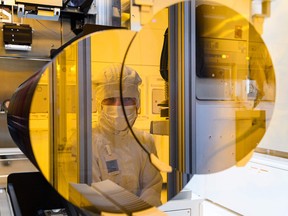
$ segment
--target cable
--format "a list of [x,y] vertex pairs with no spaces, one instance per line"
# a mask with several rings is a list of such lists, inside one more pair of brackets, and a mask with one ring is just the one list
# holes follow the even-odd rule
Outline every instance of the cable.
[[59,32],[57,32],[48,27],[38,20],[36,18],[36,22],[37,22],[43,27],[52,33],[53,33],[58,36],[59,34]]
[[172,168],[168,163],[168,165],[163,162],[155,155],[147,150],[143,144],[140,141],[135,134],[130,124],[125,110],[124,103],[123,95],[122,91],[123,89],[122,84],[123,72],[125,64],[126,59],[128,54],[128,52],[133,42],[137,35],[137,32],[135,32],[129,44],[125,53],[121,67],[120,78],[119,85],[120,83],[120,99],[122,110],[125,118],[126,124],[127,122],[128,127],[134,138],[139,145],[147,154],[150,160],[154,167],[160,171],[165,172],[172,172]]
[[124,55],[124,58],[121,66],[120,77],[120,83],[119,81],[120,89],[120,100],[122,109],[125,119],[126,122],[130,131],[137,142],[144,151],[149,155],[150,155],[150,153],[139,140],[133,130],[130,124],[125,110],[124,104],[123,91],[122,93],[123,87],[122,82],[124,66],[125,66],[125,62],[130,48],[132,44],[138,33],[136,31],[132,38],[130,42]]

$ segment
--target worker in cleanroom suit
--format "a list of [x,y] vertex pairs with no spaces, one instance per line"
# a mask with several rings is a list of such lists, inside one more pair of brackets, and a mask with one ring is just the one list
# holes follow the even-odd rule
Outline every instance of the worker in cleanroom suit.
[[[109,179],[138,196],[148,203],[158,207],[161,203],[160,199],[162,186],[162,178],[160,173],[150,162],[148,155],[140,146],[132,135],[129,129],[123,114],[120,98],[119,84],[120,80],[121,65],[116,64],[95,75],[93,82],[95,86],[95,94],[99,119],[97,126],[93,130],[92,146],[93,152],[93,159],[92,168],[93,182]],[[138,87],[141,83],[141,79],[136,71],[124,65],[122,81],[122,88],[124,107],[131,126],[133,125],[137,117],[138,110],[140,105],[139,96],[139,91]],[[152,153],[157,155],[152,135],[145,132],[132,128],[140,142]]]

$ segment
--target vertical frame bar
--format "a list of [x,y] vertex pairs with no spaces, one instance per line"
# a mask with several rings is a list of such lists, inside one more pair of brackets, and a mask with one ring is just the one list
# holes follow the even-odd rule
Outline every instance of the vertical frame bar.
[[92,121],[91,82],[91,42],[90,37],[78,42],[78,77],[79,99],[79,114],[77,119],[79,127],[79,163],[79,183],[85,183],[90,184],[92,181],[92,156],[91,152],[92,146]]
[[185,185],[190,179],[195,172],[196,163],[195,150],[195,139],[196,133],[195,122],[196,108],[195,87],[195,75],[196,73],[195,56],[195,3],[196,2],[192,1],[179,4],[170,8],[169,12],[169,84],[170,88],[169,92],[170,96],[170,112],[169,116],[170,120],[170,163],[177,171],[168,176],[168,199],[170,199],[182,190]]
[[56,136],[54,135],[55,131],[55,124],[54,120],[55,112],[54,114],[55,107],[55,103],[51,103],[55,100],[55,97],[53,93],[54,91],[56,79],[55,80],[56,68],[55,62],[54,60],[50,61],[52,62],[51,66],[49,66],[49,75],[48,79],[49,93],[49,101],[51,101],[51,102],[49,105],[49,112],[48,116],[49,120],[49,136],[50,150],[49,155],[52,155],[48,158],[50,158],[49,165],[50,165],[49,174],[49,178],[50,184],[54,186],[55,182],[54,173],[54,159],[55,161],[54,152],[54,146],[55,138]]

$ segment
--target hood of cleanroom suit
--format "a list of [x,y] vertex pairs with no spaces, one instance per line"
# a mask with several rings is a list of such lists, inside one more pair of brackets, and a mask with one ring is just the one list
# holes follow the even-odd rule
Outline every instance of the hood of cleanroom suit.
[[[123,112],[121,105],[103,105],[102,102],[104,99],[111,98],[120,98],[120,82],[121,64],[115,64],[111,66],[106,68],[102,72],[96,73],[93,81],[94,87],[95,85],[96,104],[99,116],[99,120],[107,129],[116,133],[121,133],[128,130],[128,126],[125,118]],[[125,112],[131,127],[134,123],[137,117],[137,111],[140,106],[139,94],[140,94],[138,85],[139,86],[142,81],[140,77],[136,71],[129,67],[124,66],[121,80],[122,84],[122,94],[123,98],[134,98],[136,101],[136,105],[129,106],[125,106]]]
[[[120,82],[121,64],[115,64],[106,68],[99,73],[95,73],[93,83],[95,87],[96,97],[97,109],[101,108],[101,103],[104,99],[116,97],[120,97]],[[123,70],[122,79],[122,93],[123,97],[128,97],[136,99],[136,105],[138,109],[140,106],[140,99],[139,85],[143,82],[137,72],[128,66],[124,66]]]

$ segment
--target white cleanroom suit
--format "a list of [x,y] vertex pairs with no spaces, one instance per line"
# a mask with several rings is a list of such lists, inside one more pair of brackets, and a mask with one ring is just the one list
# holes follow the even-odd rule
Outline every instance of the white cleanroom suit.
[[[147,154],[136,141],[128,127],[124,117],[121,104],[118,102],[120,95],[119,88],[121,65],[113,65],[96,75],[93,83],[95,86],[97,108],[99,116],[99,120],[93,131],[92,143],[93,157],[92,168],[93,182],[97,182],[109,179],[138,196],[148,203],[158,207],[161,203],[162,178],[160,173],[151,163]],[[138,110],[140,105],[139,94],[139,86],[141,83],[141,79],[136,71],[124,65],[122,81],[122,89],[125,111],[131,127],[132,127],[137,117]],[[145,147],[148,151],[157,155],[154,140],[151,134],[132,128],[138,139]]]

